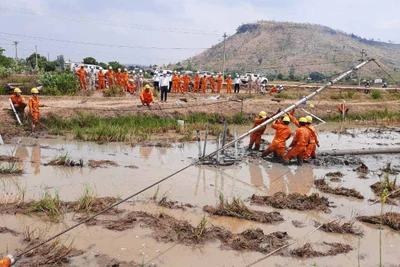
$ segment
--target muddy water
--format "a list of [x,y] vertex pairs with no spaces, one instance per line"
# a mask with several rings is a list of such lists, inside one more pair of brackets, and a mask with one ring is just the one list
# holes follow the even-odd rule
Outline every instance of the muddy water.
[[[260,227],[267,234],[274,231],[287,231],[292,238],[301,238],[314,229],[314,221],[325,222],[341,216],[349,219],[356,215],[374,215],[380,212],[380,204],[369,205],[367,199],[375,198],[369,186],[379,180],[379,169],[385,166],[388,161],[392,162],[392,166],[400,167],[400,157],[396,155],[361,156],[361,159],[371,170],[366,179],[360,179],[353,169],[357,166],[342,166],[320,167],[307,165],[301,166],[284,166],[255,158],[228,167],[198,166],[189,168],[162,184],[159,191],[159,195],[167,194],[170,199],[197,206],[187,211],[173,211],[140,202],[154,194],[155,188],[138,197],[127,208],[157,212],[164,211],[179,219],[189,220],[193,225],[197,225],[203,215],[202,206],[215,204],[220,192],[229,197],[237,196],[245,200],[253,194],[271,194],[278,192],[310,194],[319,191],[313,187],[313,180],[323,177],[326,173],[340,171],[345,175],[340,183],[330,183],[350,188],[355,188],[364,195],[365,201],[356,199],[325,194],[337,207],[329,214],[318,212],[301,212],[290,210],[280,210],[286,222],[275,225],[267,225],[236,219],[221,217],[215,217],[208,219],[212,224],[223,226],[236,233],[247,229]],[[88,184],[95,188],[99,196],[127,196],[192,162],[198,156],[198,147],[196,143],[176,143],[171,148],[149,147],[133,147],[123,144],[112,143],[104,145],[91,143],[67,141],[61,138],[51,139],[39,139],[23,138],[10,145],[0,146],[0,155],[13,155],[23,160],[19,165],[24,166],[25,174],[16,177],[8,176],[2,178],[2,190],[15,191],[15,182],[27,188],[27,198],[38,198],[47,189],[56,189],[63,200],[76,200],[82,191],[82,184]],[[83,226],[69,234],[77,248],[85,250],[85,257],[80,257],[73,260],[73,265],[101,266],[91,260],[99,253],[121,260],[141,262],[151,262],[161,266],[245,266],[262,257],[259,253],[241,253],[220,249],[218,242],[196,248],[179,245],[157,243],[151,237],[151,230],[144,228],[137,228],[123,232],[113,232],[97,226],[91,227]],[[342,134],[337,131],[327,130],[319,134],[321,145],[320,150],[376,147],[391,147],[399,145],[399,133],[395,131],[376,132],[376,130],[354,129]],[[308,238],[308,242],[319,243],[326,241],[341,242],[352,246],[354,250],[348,254],[331,257],[302,260],[273,256],[254,266],[309,266],[315,262],[319,266],[357,266],[358,238],[345,235],[327,234],[318,230]],[[366,234],[360,241],[361,266],[377,266],[379,255],[379,232],[376,227],[356,222],[356,226],[362,226]],[[20,231],[27,225],[43,229],[48,229],[48,233],[56,232],[73,223],[68,219],[62,224],[51,224],[23,216],[1,216],[1,225]],[[85,163],[89,160],[113,160],[120,166],[93,169],[86,166],[82,168],[73,168],[44,166],[49,160],[66,153],[74,160],[82,159]],[[399,263],[397,253],[400,234],[385,227],[383,234],[383,257],[386,265]],[[18,238],[5,234],[1,239],[6,238],[9,250],[18,247]],[[296,228],[292,225],[291,220],[299,220],[306,224],[305,228]],[[399,208],[394,206],[386,206],[386,211],[400,212]],[[209,153],[215,148],[215,143],[207,144]],[[273,136],[266,134],[263,138],[271,142]],[[256,207],[253,209],[271,211],[275,209]],[[126,168],[131,165],[136,165],[138,169]],[[5,252],[5,247],[0,247],[0,253]],[[249,140],[244,140],[242,146],[246,145]]]

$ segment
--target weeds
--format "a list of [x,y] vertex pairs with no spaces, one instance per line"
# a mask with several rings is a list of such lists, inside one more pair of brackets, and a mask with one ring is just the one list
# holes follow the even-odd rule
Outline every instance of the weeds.
[[382,98],[381,93],[381,91],[379,90],[371,90],[371,97],[374,99],[380,99]]
[[58,191],[55,191],[54,196],[47,190],[46,190],[41,199],[37,202],[34,205],[31,209],[32,212],[42,212],[46,214],[50,217],[54,219],[58,218],[63,215],[62,207],[62,203],[61,203]]
[[53,159],[44,166],[48,166],[46,165],[55,166],[60,166],[71,167],[78,166],[83,167],[83,161],[81,158],[79,161],[75,161],[71,159],[68,152],[64,153],[66,154],[60,156]]
[[93,189],[87,184],[85,184],[84,187],[83,193],[82,193],[77,202],[76,210],[79,211],[83,211],[87,213],[91,212],[93,203],[97,199],[97,195],[94,189]]
[[296,97],[292,95],[286,93],[280,92],[281,93],[277,93],[275,96],[275,98],[288,99],[296,99]]
[[43,86],[41,93],[48,95],[76,95],[79,91],[78,82],[75,74],[66,72],[60,73],[51,73],[47,72],[38,80]]
[[124,89],[122,87],[116,86],[112,86],[104,91],[103,92],[103,96],[106,97],[122,97],[126,95]]
[[194,230],[194,234],[196,238],[196,239],[200,239],[203,235],[204,232],[205,234],[206,228],[207,220],[205,216],[203,216],[202,219],[198,225]]
[[19,163],[14,162],[10,162],[12,163],[9,163],[5,166],[0,166],[0,174],[22,174],[24,169],[17,164]]

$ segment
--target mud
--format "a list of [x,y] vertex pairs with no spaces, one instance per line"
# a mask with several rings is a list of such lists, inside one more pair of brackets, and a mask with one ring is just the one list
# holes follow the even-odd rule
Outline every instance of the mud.
[[356,166],[362,163],[360,158],[359,158],[355,156],[346,156],[342,157],[338,156],[321,156],[323,155],[319,156],[315,159],[311,159],[310,158],[309,163],[315,166],[328,166],[330,167],[336,165],[352,166]]
[[[356,227],[354,226],[354,222],[348,222],[341,224],[339,222],[335,221],[335,222],[324,223],[319,229],[325,232],[334,233],[346,234],[350,234],[358,236],[363,236],[363,231],[361,227]],[[320,226],[320,225],[317,221],[315,225],[316,227]]]
[[354,249],[350,246],[345,244],[339,243],[335,243],[323,242],[323,246],[324,245],[328,247],[328,251],[324,252],[325,251],[318,251],[314,250],[311,244],[307,243],[303,246],[299,248],[292,250],[290,254],[295,257],[304,258],[323,257],[328,256],[332,256],[340,254],[347,253]]
[[110,166],[115,167],[119,165],[115,162],[110,160],[97,160],[99,161],[93,160],[89,160],[88,162],[88,166],[92,168],[107,168],[107,166]]
[[84,165],[83,160],[81,159],[76,161],[68,158],[57,158],[59,159],[54,159],[49,162],[44,164],[44,166],[55,166],[72,167],[83,167]]
[[294,227],[298,228],[302,228],[306,227],[306,224],[300,221],[296,220],[292,220],[292,223]]
[[0,155],[0,162],[8,162],[10,163],[19,162],[22,161],[18,158],[13,156]]
[[0,227],[0,234],[4,234],[9,233],[15,236],[19,235],[19,233],[6,227]]
[[337,195],[341,195],[350,197],[354,197],[360,199],[364,199],[364,196],[359,192],[354,189],[350,189],[342,187],[333,188],[328,185],[325,181],[324,179],[319,179],[314,181],[314,185],[321,191],[327,193],[329,193]]
[[193,205],[186,203],[187,204],[180,203],[177,201],[168,200],[167,197],[162,197],[157,203],[157,205],[163,207],[171,209],[178,209],[185,210],[188,208],[193,208]]
[[[389,212],[382,215],[382,224],[387,226],[395,230],[400,231],[400,214],[398,213],[393,212]],[[364,222],[374,224],[380,224],[381,218],[380,220],[380,215],[376,215],[378,216],[361,216],[357,217],[358,220]]]
[[139,169],[139,167],[135,165],[128,165],[124,167],[126,168],[135,169]]
[[[390,183],[386,185],[387,191],[388,189],[389,194],[387,197],[387,199],[396,199],[400,200],[400,187],[395,184],[393,183],[395,182],[388,182]],[[384,182],[377,182],[371,185],[372,192],[373,191],[377,197],[381,197],[382,194],[384,189]]]
[[341,179],[337,177],[334,177],[329,179],[331,182],[341,182],[342,180]]
[[137,263],[133,261],[128,262],[119,260],[114,258],[111,258],[105,255],[100,255],[96,257],[96,261],[98,264],[98,266],[113,267],[156,267],[157,265],[151,263],[149,264],[145,264]]
[[331,210],[329,208],[329,200],[325,197],[321,197],[318,193],[314,193],[309,196],[296,193],[292,193],[287,195],[282,192],[278,192],[271,196],[257,196],[253,194],[250,199],[250,203],[255,205],[266,206],[271,206],[275,208],[284,209],[292,209],[304,211],[307,210],[319,210],[330,214]]
[[324,175],[327,177],[337,177],[339,178],[344,176],[344,174],[340,172],[330,172]]
[[360,166],[359,166],[354,170],[360,174],[364,174],[364,175],[368,174],[369,170],[369,168],[363,163],[361,163]]

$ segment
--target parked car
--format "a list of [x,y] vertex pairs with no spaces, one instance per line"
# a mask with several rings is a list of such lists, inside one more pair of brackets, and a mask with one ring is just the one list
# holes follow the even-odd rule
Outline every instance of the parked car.
[[[105,71],[101,66],[88,64],[84,64],[84,69],[88,72],[92,70],[90,69],[94,69],[94,71],[96,74],[101,70],[99,69],[103,70],[103,72]],[[72,72],[76,72],[80,67],[80,65],[83,63],[72,63],[70,66]],[[116,71],[115,69],[114,71]]]
[[266,85],[268,83],[268,79],[264,77],[263,78],[260,74],[246,73],[245,75],[241,75],[240,78],[242,82],[242,83],[246,84],[248,81],[250,76],[251,78],[252,76],[252,81],[254,82],[259,76],[260,80],[260,83],[264,85]]

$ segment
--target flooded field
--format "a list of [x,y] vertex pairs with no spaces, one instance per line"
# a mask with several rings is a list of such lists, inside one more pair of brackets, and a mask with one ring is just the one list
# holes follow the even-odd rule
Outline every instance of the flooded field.
[[[379,199],[371,189],[372,185],[384,178],[383,170],[389,161],[393,170],[390,180],[396,177],[396,169],[400,169],[400,156],[388,154],[361,156],[356,157],[369,168],[365,172],[356,171],[361,163],[320,165],[311,163],[300,166],[292,165],[286,166],[268,161],[240,149],[244,160],[231,166],[194,166],[189,168],[117,208],[120,212],[105,215],[64,235],[60,242],[67,246],[71,243],[80,252],[69,259],[69,266],[119,266],[110,264],[120,262],[120,266],[252,266],[300,266],[358,266],[379,266],[379,225],[359,222],[355,217],[379,215],[381,211],[381,204],[372,202]],[[22,138],[13,140],[13,144],[0,146],[0,155],[13,156],[19,159],[15,164],[24,169],[21,175],[1,175],[1,201],[3,207],[24,192],[24,200],[40,200],[45,192],[58,193],[61,201],[70,202],[78,200],[85,188],[95,191],[98,197],[124,198],[161,179],[192,162],[198,157],[198,146],[196,142],[186,143],[174,143],[169,147],[143,147],[116,143],[99,144],[73,141],[58,137],[54,138]],[[29,231],[43,239],[74,224],[86,215],[68,210],[62,218],[56,221],[45,216],[15,211],[0,214],[0,228],[5,227],[11,231],[0,231],[1,241],[0,254],[13,253],[30,245],[24,239]],[[319,133],[321,146],[318,151],[328,151],[334,149],[390,148],[400,146],[400,130],[395,128],[337,130],[337,127],[328,126]],[[252,196],[271,196],[279,192],[287,194],[295,193],[325,197],[327,205],[321,209],[296,209],[296,202],[287,208],[279,208],[275,205],[259,205],[249,203]],[[204,205],[217,207],[222,195],[229,204],[235,198],[242,200],[247,208],[255,212],[276,213],[283,219],[268,223],[250,220],[250,216],[240,218],[229,216],[211,215],[203,210]],[[384,266],[398,266],[399,258],[397,254],[400,237],[400,232],[385,226],[382,232],[382,249]],[[318,225],[330,222],[336,218],[340,224],[351,222],[351,227],[358,229],[358,234],[338,233],[329,233],[329,226],[313,231]],[[330,188],[356,189],[362,197],[336,195],[320,191],[313,182],[322,178]],[[51,160],[65,155],[77,162],[83,163],[83,167],[68,167],[47,165]],[[196,235],[196,239],[180,234],[176,236],[167,230],[177,225]],[[383,211],[399,213],[398,197],[386,203]],[[293,242],[293,244],[256,263],[275,249]],[[217,144],[213,141],[206,145],[208,153],[214,151]],[[268,134],[263,137],[267,142],[272,140],[272,131],[268,129]],[[249,139],[244,139],[241,146],[245,147]],[[309,253],[308,242],[315,253]],[[12,163],[1,162],[2,167]],[[340,249],[331,244],[340,243]],[[259,227],[265,236],[256,231]],[[168,201],[178,201],[164,205]]]

